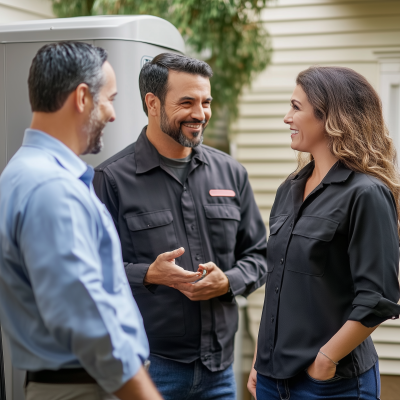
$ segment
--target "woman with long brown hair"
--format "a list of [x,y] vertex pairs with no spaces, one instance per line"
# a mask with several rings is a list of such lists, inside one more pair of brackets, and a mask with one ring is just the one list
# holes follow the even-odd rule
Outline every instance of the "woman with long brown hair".
[[[379,96],[365,78],[351,69],[335,67],[313,67],[299,73],[291,100],[291,108],[283,120],[291,129],[292,148],[301,154],[298,169],[279,187],[270,217],[270,234],[267,250],[268,273],[266,295],[253,367],[247,387],[258,400],[303,399],[378,399],[380,390],[378,359],[370,334],[385,320],[398,317],[400,312],[398,275],[399,249],[400,178],[396,165],[396,151],[384,123]],[[310,158],[304,159],[304,153],[308,153]]]

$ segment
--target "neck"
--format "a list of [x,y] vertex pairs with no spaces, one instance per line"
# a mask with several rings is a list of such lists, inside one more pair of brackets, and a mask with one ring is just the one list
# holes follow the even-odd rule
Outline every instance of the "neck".
[[318,151],[312,153],[314,159],[315,167],[313,171],[312,176],[320,183],[332,167],[338,160],[329,150],[326,146],[323,151],[318,152]]
[[51,136],[57,139],[73,151],[76,155],[80,155],[82,151],[81,150],[82,145],[79,134],[75,124],[73,123],[74,119],[57,112],[51,113],[39,112],[35,112],[34,111],[30,128],[33,129],[42,131]]
[[148,125],[146,133],[148,139],[161,155],[168,158],[181,159],[189,156],[192,152],[192,148],[182,146],[168,135],[163,132],[160,128],[158,123],[151,118]]

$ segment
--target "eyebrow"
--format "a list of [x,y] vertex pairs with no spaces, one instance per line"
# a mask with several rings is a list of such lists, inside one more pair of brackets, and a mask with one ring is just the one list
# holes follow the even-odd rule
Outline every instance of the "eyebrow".
[[[196,99],[194,97],[186,96],[185,96],[181,98],[180,97],[179,101],[189,100],[193,100],[192,101]],[[214,99],[211,97],[209,97],[205,100],[207,101],[211,101]]]

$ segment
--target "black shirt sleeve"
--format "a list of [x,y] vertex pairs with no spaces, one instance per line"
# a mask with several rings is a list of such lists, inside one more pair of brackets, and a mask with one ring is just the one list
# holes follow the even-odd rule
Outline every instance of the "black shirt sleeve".
[[399,299],[398,264],[399,254],[399,245],[397,229],[397,215],[395,203],[392,194],[385,186],[375,185],[367,188],[356,198],[351,214],[349,232],[349,246],[348,251],[355,296],[353,302],[353,309],[348,319],[360,322],[367,327],[373,327],[391,318],[398,318],[400,311],[400,307],[397,303]]
[[255,200],[248,178],[247,172],[244,173],[244,184],[240,194],[241,198],[241,219],[236,239],[235,256],[236,261],[232,269],[225,272],[229,280],[232,293],[234,296],[239,295],[247,296],[265,283],[267,275],[266,256],[266,229]]

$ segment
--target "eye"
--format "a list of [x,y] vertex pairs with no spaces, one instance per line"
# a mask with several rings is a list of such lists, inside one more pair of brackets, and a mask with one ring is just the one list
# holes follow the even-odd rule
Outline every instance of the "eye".
[[293,103],[291,103],[291,107],[296,110],[299,110],[298,106]]

